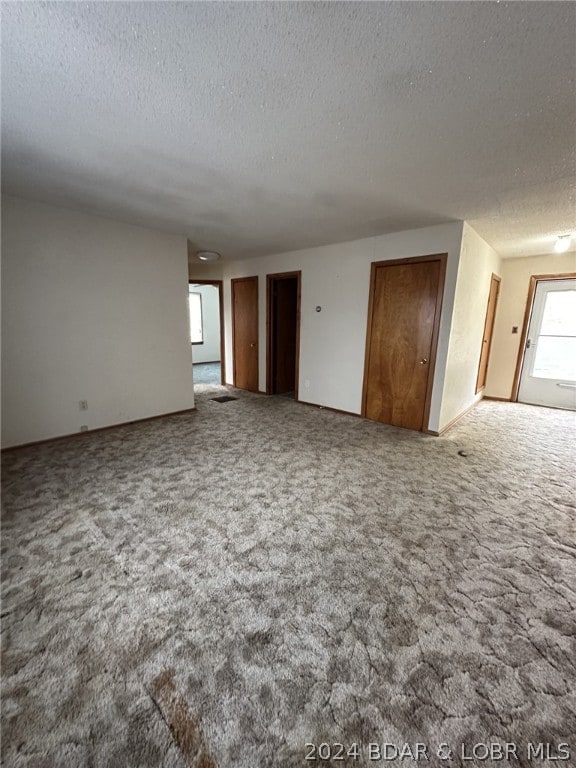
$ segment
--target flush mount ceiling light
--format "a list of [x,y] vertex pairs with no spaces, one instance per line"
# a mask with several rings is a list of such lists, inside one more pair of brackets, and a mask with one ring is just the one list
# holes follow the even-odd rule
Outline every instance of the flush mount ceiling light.
[[558,236],[554,247],[556,252],[561,253],[568,251],[571,241],[571,234],[562,235]]
[[207,262],[211,262],[220,259],[221,255],[217,252],[213,251],[198,251],[196,255],[199,260]]

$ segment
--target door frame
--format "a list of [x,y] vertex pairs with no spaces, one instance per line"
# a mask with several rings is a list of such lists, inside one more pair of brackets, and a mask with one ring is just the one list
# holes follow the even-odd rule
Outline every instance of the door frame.
[[224,307],[223,284],[223,280],[191,279],[188,280],[189,285],[211,285],[218,288],[219,298],[220,337],[221,380],[221,384],[225,385],[226,381],[225,372],[225,340],[224,317]]
[[368,383],[367,379],[368,373],[369,353],[371,345],[374,298],[376,279],[376,272],[379,267],[408,265],[426,262],[439,262],[440,267],[434,320],[431,343],[430,362],[426,389],[424,411],[421,432],[428,432],[431,402],[436,363],[440,321],[443,302],[445,280],[448,256],[447,252],[422,256],[371,262],[371,267],[368,308],[363,382],[361,416],[366,419],[366,404],[368,389]]
[[236,366],[235,343],[236,334],[235,323],[234,298],[235,298],[235,287],[237,283],[253,280],[256,280],[257,291],[256,314],[256,322],[258,331],[257,335],[256,344],[258,380],[255,392],[259,392],[259,279],[258,274],[244,277],[231,279],[231,309],[232,331],[232,349],[233,371],[233,386],[236,387]]
[[524,362],[528,331],[532,315],[536,290],[538,282],[544,281],[576,279],[576,272],[569,273],[559,273],[553,274],[531,275],[530,279],[521,335],[520,339],[515,371],[510,400],[517,403],[519,392],[521,375]]
[[300,340],[301,302],[301,270],[289,272],[268,274],[266,276],[266,395],[272,395],[272,376],[273,340],[275,331],[272,301],[272,291],[274,282],[289,278],[296,278],[297,284],[296,327],[296,346],[295,369],[294,396],[295,401],[298,401],[299,395],[299,374]]
[[[501,285],[501,277],[492,272],[490,280],[490,288],[487,302],[485,322],[484,326],[476,381],[475,394],[478,394],[485,389],[491,349],[494,333],[495,322]],[[488,343],[485,380],[483,385],[479,385],[482,361],[484,340],[486,335],[488,320],[488,313],[490,306],[490,300],[492,292],[492,285],[495,280],[498,284],[495,301],[494,312],[492,319],[492,326],[490,330],[490,337]]]

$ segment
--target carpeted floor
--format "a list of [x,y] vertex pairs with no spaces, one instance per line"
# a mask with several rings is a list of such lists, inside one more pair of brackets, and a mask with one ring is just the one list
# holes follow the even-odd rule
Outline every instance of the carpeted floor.
[[[574,414],[520,405],[482,403],[444,437],[433,438],[278,399],[235,392],[239,400],[221,404],[208,399],[224,388],[207,386],[197,394],[197,412],[9,453],[4,456],[3,575],[3,764],[33,768],[188,766],[208,768],[286,768],[309,765],[307,744],[359,744],[359,759],[332,760],[321,765],[379,765],[368,756],[369,743],[426,744],[428,766],[576,765],[576,516],[573,474]],[[464,760],[461,751],[481,742],[515,742],[519,757],[506,760]],[[528,758],[528,743],[571,744],[571,760],[555,763]],[[412,760],[385,763],[416,766]]]
[[206,384],[217,385],[221,385],[221,365],[218,361],[217,363],[201,363],[193,364],[193,377],[194,385]]

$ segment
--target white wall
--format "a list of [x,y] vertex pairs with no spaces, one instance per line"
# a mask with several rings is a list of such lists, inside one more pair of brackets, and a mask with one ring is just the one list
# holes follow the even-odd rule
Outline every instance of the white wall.
[[215,362],[220,361],[221,352],[220,341],[220,319],[219,292],[217,287],[209,285],[199,285],[197,286],[190,286],[190,291],[196,293],[200,293],[202,297],[203,344],[196,344],[192,345],[192,358],[194,363]]
[[[301,324],[299,382],[299,400],[360,414],[361,404],[371,261],[375,261],[443,253],[449,253],[429,425],[430,430],[438,431],[440,424],[440,411],[456,281],[462,233],[462,222],[447,224],[238,262],[224,262],[226,362],[227,380],[232,383],[232,365],[230,295],[230,278],[259,275],[259,387],[264,392],[266,383],[266,274],[302,269]],[[323,307],[320,313],[315,312],[316,305]]]
[[195,251],[191,251],[189,246],[188,257],[188,271],[190,280],[222,280],[223,276],[223,266],[224,262],[220,261],[212,262],[202,262],[195,257]]
[[[194,406],[187,304],[188,280],[186,239],[115,221],[6,196],[3,201],[2,263],[3,273],[2,300],[3,358],[2,380],[3,446],[10,446],[76,432],[84,425],[95,428],[190,408]],[[88,400],[88,411],[79,411],[79,400]]]
[[[525,309],[529,290],[530,276],[535,275],[570,273],[576,273],[576,253],[572,253],[545,255],[526,258],[513,258],[502,260],[502,280],[488,371],[485,396],[510,399],[518,354]],[[512,330],[514,326],[518,327],[518,333],[513,335]]]
[[481,392],[477,396],[475,391],[492,273],[500,275],[501,267],[501,257],[468,224],[464,223],[451,329],[440,417],[440,428],[444,427],[483,396]]

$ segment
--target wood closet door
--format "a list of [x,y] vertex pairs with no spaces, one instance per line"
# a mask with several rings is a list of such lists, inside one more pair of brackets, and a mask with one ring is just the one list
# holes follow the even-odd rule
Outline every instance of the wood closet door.
[[233,360],[234,384],[237,388],[258,392],[258,277],[232,279]]
[[492,273],[484,330],[479,365],[476,388],[476,393],[484,389],[486,382],[488,365],[498,299],[500,284],[500,277]]
[[429,378],[432,374],[431,359],[435,358],[436,324],[439,318],[441,295],[440,278],[443,270],[440,260],[394,264],[373,264],[371,296],[364,394],[364,416],[383,423],[420,431],[425,428],[424,420],[429,389]]

